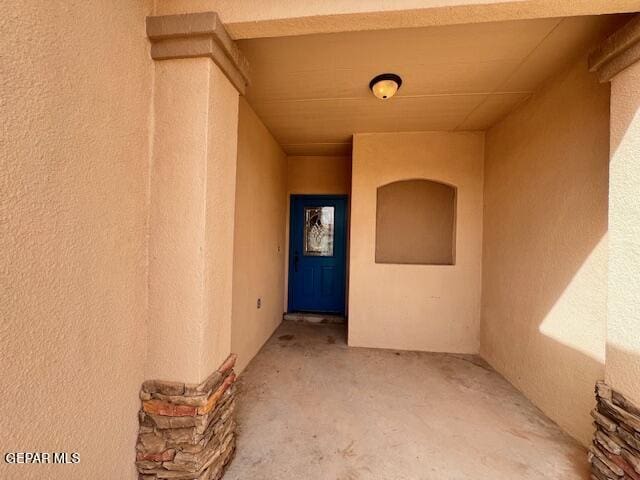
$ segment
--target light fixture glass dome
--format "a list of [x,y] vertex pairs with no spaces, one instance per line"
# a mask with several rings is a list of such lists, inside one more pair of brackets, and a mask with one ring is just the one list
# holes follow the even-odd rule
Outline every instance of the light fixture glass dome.
[[384,100],[388,99],[395,95],[402,83],[401,79],[398,75],[390,73],[386,73],[377,76],[372,79],[369,86],[373,94],[378,98]]

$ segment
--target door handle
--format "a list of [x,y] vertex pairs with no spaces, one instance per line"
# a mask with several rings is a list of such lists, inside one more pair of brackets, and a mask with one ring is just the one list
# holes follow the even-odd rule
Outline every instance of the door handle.
[[298,272],[299,259],[299,255],[298,252],[295,252],[294,257],[294,271],[297,272]]

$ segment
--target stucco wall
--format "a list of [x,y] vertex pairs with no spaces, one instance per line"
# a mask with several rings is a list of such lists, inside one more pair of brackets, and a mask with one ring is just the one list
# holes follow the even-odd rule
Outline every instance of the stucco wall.
[[220,366],[232,351],[232,325],[234,260],[236,187],[239,107],[240,96],[235,88],[218,66],[209,60],[211,72],[209,88],[206,175],[207,190],[206,198],[205,259],[205,277],[204,290],[206,299],[201,362],[203,379]]
[[[284,294],[284,272],[286,205],[286,156],[282,150],[245,100],[241,97],[239,113],[234,255],[233,288],[233,305],[231,339],[231,350],[239,355],[235,371],[242,371],[281,321],[283,312],[281,300]],[[257,298],[261,298],[261,309],[257,308]]]
[[151,164],[149,236],[149,327],[146,378],[198,383],[206,373],[200,371],[204,293],[204,279],[203,260],[204,250],[206,151],[210,59],[197,59],[164,61],[154,63],[154,101],[153,160]]
[[613,77],[611,84],[611,145],[609,219],[609,273],[606,372],[606,380],[615,388],[640,404],[640,229],[640,113],[640,62]]
[[287,161],[287,194],[349,194],[351,189],[351,158],[339,156],[288,156]]
[[148,127],[152,71],[143,19],[148,12],[147,2],[135,2],[7,0],[2,3],[0,72],[1,135],[0,148],[0,331],[0,441],[3,451],[79,451],[82,461],[76,465],[9,465],[0,461],[0,478],[134,479],[135,440],[137,432],[138,391],[143,378],[146,308],[146,243],[148,172]]
[[[351,206],[351,229],[349,315],[349,345],[399,349],[475,353],[479,348],[482,236],[482,196],[484,133],[474,133],[420,132],[422,133],[358,134],[354,136],[353,171]],[[426,178],[454,185],[458,188],[456,239],[456,264],[451,266],[435,265],[399,265],[375,263],[376,191],[378,187],[398,180]]]
[[486,141],[482,326],[481,355],[564,429],[586,445],[593,435],[589,413],[594,403],[593,388],[595,381],[603,376],[606,311],[608,150],[608,131],[609,88],[587,72],[586,59],[580,59],[550,81],[522,107],[488,131]]
[[237,137],[238,93],[217,66],[209,58],[195,58],[155,62],[153,156],[151,167],[149,231],[149,335],[145,374],[146,378],[197,383],[204,379],[224,361],[231,349],[231,305]]

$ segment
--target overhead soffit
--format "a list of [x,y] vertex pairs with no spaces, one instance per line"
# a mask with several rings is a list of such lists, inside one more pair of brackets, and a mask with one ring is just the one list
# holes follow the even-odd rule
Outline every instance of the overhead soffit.
[[[251,85],[246,92],[248,101],[287,153],[309,155],[349,153],[352,133],[445,130],[484,130],[502,118],[522,102],[551,75],[578,54],[619,26],[624,19],[614,16],[592,16],[588,17],[555,18],[415,28],[253,39],[237,41],[252,68]],[[402,76],[404,83],[397,96],[388,101],[379,101],[368,91],[368,81],[381,72],[395,72]]]
[[244,0],[154,0],[154,15],[165,15],[213,11],[218,12],[232,38],[237,39],[257,38],[397,28],[410,28],[440,25],[465,24],[543,18],[612,14],[625,12],[633,13],[638,11],[638,0],[581,0],[577,1],[559,0],[395,0],[391,1],[333,0]]

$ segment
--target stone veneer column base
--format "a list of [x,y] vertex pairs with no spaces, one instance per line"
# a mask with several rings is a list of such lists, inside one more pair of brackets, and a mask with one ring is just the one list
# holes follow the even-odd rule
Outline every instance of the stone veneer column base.
[[621,480],[625,479],[640,480],[640,409],[629,401],[621,394],[612,389],[603,382],[597,382],[596,387],[597,408],[591,412],[596,430],[594,436],[593,444],[589,449],[589,460],[592,466],[591,480]]
[[217,480],[221,478],[235,451],[235,400],[236,392],[234,367],[237,355],[231,354],[221,367],[198,385],[153,380],[144,382],[140,395],[142,407],[139,413],[140,428],[138,436],[136,462],[140,480]]

